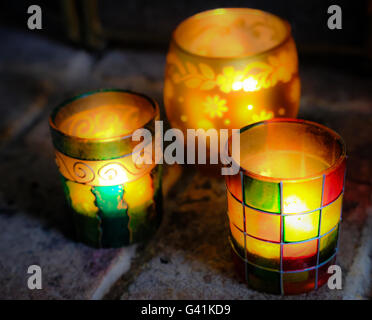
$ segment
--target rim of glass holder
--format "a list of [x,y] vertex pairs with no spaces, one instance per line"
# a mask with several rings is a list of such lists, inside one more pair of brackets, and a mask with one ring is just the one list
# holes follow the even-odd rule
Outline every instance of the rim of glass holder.
[[[250,170],[242,167],[231,157],[231,160],[233,164],[239,167],[239,172],[243,172],[243,174],[252,178],[259,180],[271,182],[300,182],[318,179],[319,177],[328,175],[331,171],[332,172],[340,166],[347,157],[346,152],[346,147],[345,143],[343,139],[338,133],[331,129],[321,124],[311,121],[302,119],[288,118],[274,118],[272,119],[266,120],[250,124],[244,127],[239,130],[239,134],[258,126],[265,125],[272,123],[288,123],[305,124],[314,127],[316,127],[330,134],[339,144],[341,149],[341,153],[335,162],[331,165],[325,169],[321,171],[311,175],[304,177],[294,178],[290,178],[270,177],[261,175]],[[228,145],[232,145],[230,143],[232,138],[230,135]]]
[[[262,55],[264,55],[274,51],[281,47],[290,40],[292,36],[291,27],[290,23],[286,20],[277,15],[271,13],[263,10],[248,8],[217,8],[215,9],[207,10],[195,14],[185,19],[177,25],[172,33],[171,38],[171,42],[181,51],[189,55],[205,59],[225,60],[244,59],[253,59]],[[233,56],[211,56],[198,54],[192,52],[180,45],[176,39],[176,33],[179,28],[185,23],[192,20],[197,19],[202,19],[211,15],[220,14],[226,14],[226,12],[232,12],[237,11],[245,12],[249,15],[253,15],[270,16],[277,19],[282,23],[285,28],[286,33],[282,40],[276,44],[264,50],[258,52],[254,54],[244,54]]]
[[68,134],[62,131],[55,125],[54,121],[59,111],[73,102],[84,98],[90,96],[100,93],[111,92],[115,92],[138,96],[147,100],[154,109],[154,113],[149,121],[145,122],[142,127],[146,127],[158,117],[160,113],[158,104],[155,100],[151,98],[144,94],[136,92],[131,90],[115,88],[105,88],[86,92],[76,95],[71,98],[65,100],[61,103],[56,106],[52,111],[49,117],[49,124],[52,130],[53,130],[64,137],[83,142],[91,141],[92,142],[109,142],[123,140],[127,139],[132,137],[133,132],[141,127],[134,129],[130,134],[122,135],[115,136],[106,138],[84,138],[77,136]]

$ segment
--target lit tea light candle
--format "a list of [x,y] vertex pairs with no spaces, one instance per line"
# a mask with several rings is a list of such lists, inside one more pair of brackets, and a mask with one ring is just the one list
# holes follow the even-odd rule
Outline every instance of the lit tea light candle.
[[172,126],[184,130],[190,128],[194,129],[227,128],[240,128],[254,122],[265,120],[275,117],[297,117],[300,95],[300,82],[298,74],[298,59],[295,45],[288,22],[272,14],[258,10],[243,8],[228,8],[211,10],[196,14],[182,22],[174,31],[167,57],[164,92],[164,102],[168,118]]
[[159,117],[158,106],[153,100],[142,95],[120,90],[101,90],[76,97],[55,108],[50,118],[50,125],[57,162],[67,200],[73,210],[78,238],[85,243],[99,247],[117,247],[144,240],[154,232],[160,220],[161,210],[161,167],[154,164],[138,164],[133,161],[133,150],[137,142],[132,141],[132,134],[136,129],[145,128],[154,131],[155,122]]
[[290,119],[273,119],[248,126],[242,129],[240,135],[240,159],[234,159],[241,169],[239,175],[227,176],[228,212],[231,234],[231,242],[237,266],[249,285],[256,289],[273,293],[294,294],[310,291],[324,284],[329,276],[327,269],[334,261],[337,249],[339,226],[341,215],[345,170],[345,147],[343,141],[336,133],[321,125],[307,121]]

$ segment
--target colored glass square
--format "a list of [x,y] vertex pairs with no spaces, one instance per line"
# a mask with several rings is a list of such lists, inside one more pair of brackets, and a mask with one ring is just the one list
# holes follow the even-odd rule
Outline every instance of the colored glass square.
[[336,257],[330,261],[326,263],[318,269],[318,287],[320,287],[326,283],[331,275],[332,275],[332,273],[328,273],[328,268],[335,263],[336,259]]
[[317,257],[318,239],[307,241],[308,242],[289,244],[283,244],[283,270],[287,271],[292,270],[299,270],[309,268],[315,266],[317,261]]
[[311,211],[317,209],[321,207],[322,187],[323,183],[322,181],[322,177],[308,181],[302,182],[283,182],[283,213],[297,213]]
[[333,228],[334,228],[339,221],[341,216],[342,204],[343,194],[341,194],[338,199],[322,209],[321,226],[321,235],[322,235],[328,232]]
[[343,189],[344,182],[344,178],[346,166],[346,160],[344,160],[340,166],[335,170],[327,175],[325,178],[324,190],[323,201],[323,206],[327,205],[328,204],[334,200],[339,196]]
[[231,254],[233,263],[235,267],[235,269],[239,277],[244,281],[246,281],[246,264],[244,260],[236,248],[236,244],[231,240],[230,244],[231,246]]
[[248,236],[246,237],[247,257],[248,261],[260,266],[279,270],[280,266],[280,244],[278,244],[262,241]]
[[230,222],[232,223],[239,228],[239,229],[244,230],[244,225],[243,218],[244,220],[243,211],[243,204],[237,200],[232,196],[230,192],[227,192],[228,208],[228,214]]
[[256,290],[263,291],[274,294],[281,294],[280,283],[280,272],[271,271],[263,269],[247,264],[248,283],[250,287]]
[[119,247],[122,243],[124,238],[127,243],[130,239],[130,231],[128,227],[130,219],[130,216],[128,212],[128,207],[123,197],[125,190],[124,185],[118,185],[114,186],[96,186],[92,188],[92,192],[95,196],[95,202],[100,210],[100,217],[101,221],[100,228],[106,232],[102,232],[101,241],[103,246],[109,247],[109,245]]
[[307,292],[312,290],[315,288],[315,284],[316,270],[309,270],[309,271],[290,273],[283,273],[283,284],[284,294],[297,294]]
[[281,231],[280,222],[280,215],[261,212],[247,207],[245,207],[246,230],[247,234],[248,234],[261,239],[277,242],[280,242],[280,235]]
[[324,236],[320,239],[320,244],[319,251],[320,249],[319,259],[319,263],[321,263],[329,259],[335,252],[337,247],[338,237],[338,231],[339,227],[337,226],[333,231]]
[[284,242],[295,242],[307,240],[311,239],[318,236],[319,223],[319,219],[320,211],[314,211],[314,212],[303,214],[285,216],[283,217],[284,221],[284,231],[283,229],[284,237]]
[[242,188],[241,177],[240,172],[239,174],[233,175],[227,175],[226,178],[226,182],[228,190],[238,199],[241,201],[242,201]]
[[244,232],[240,230],[230,222],[230,230],[233,243],[238,253],[243,257],[245,257],[245,254],[244,250],[245,246],[244,237]]
[[245,201],[247,205],[251,206],[260,210],[271,212],[280,213],[280,189],[279,184],[250,178],[250,177],[244,175],[244,185]]

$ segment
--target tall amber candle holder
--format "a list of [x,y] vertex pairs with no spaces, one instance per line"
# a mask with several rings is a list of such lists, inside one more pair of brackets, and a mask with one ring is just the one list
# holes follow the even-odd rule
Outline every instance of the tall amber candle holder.
[[343,198],[346,161],[345,146],[339,135],[322,125],[307,121],[292,119],[275,119],[253,124],[241,129],[240,138],[240,159],[234,159],[235,163],[240,166],[239,174],[226,177],[229,218],[233,256],[239,273],[253,289],[278,294],[297,294],[313,290],[323,285],[330,275],[327,271],[328,267],[334,263],[337,251]]
[[118,247],[146,240],[154,233],[160,223],[162,198],[161,189],[161,166],[154,164],[138,164],[133,149],[140,142],[133,141],[132,134],[136,129],[145,128],[154,133],[155,120],[159,119],[159,110],[155,101],[143,95],[123,90],[110,89],[87,93],[73,98],[63,103],[54,109],[49,120],[56,159],[67,201],[73,212],[78,239],[83,242],[96,247]]
[[243,8],[228,8],[201,12],[183,21],[173,33],[167,58],[164,91],[164,100],[167,116],[172,126],[185,131],[189,128],[198,129],[242,128],[248,124],[276,117],[297,117],[300,95],[300,81],[298,73],[298,59],[295,45],[288,22],[272,14],[258,10]]

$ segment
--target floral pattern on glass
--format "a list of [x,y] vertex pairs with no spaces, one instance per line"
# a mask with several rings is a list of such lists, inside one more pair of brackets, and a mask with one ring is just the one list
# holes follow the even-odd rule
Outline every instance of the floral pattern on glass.
[[204,111],[208,114],[209,114],[211,118],[217,117],[221,118],[223,115],[223,113],[228,111],[228,107],[226,105],[226,101],[225,99],[221,99],[218,95],[213,96],[215,97],[207,96],[206,101],[204,104]]
[[254,91],[274,86],[279,82],[287,83],[297,71],[297,63],[294,63],[297,59],[294,48],[290,47],[274,56],[268,56],[267,61],[254,61],[247,64],[244,69],[240,70],[231,65],[222,68],[222,72],[216,75],[212,67],[204,63],[194,64],[188,60],[183,64],[181,60],[172,52],[167,55],[167,62],[169,66],[174,65],[176,70],[171,77],[176,84],[183,82],[189,88],[198,88],[201,90],[210,90],[218,86],[220,91],[226,93],[233,91],[243,90],[247,92]]

